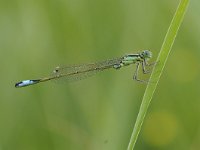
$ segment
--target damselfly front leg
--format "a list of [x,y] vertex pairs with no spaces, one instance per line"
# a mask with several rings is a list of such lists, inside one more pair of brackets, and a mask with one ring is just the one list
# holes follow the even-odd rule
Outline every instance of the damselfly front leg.
[[144,74],[146,74],[150,73],[150,70],[146,70],[145,66],[146,67],[147,66],[145,62],[145,60],[141,62],[142,64],[142,69]]
[[138,75],[139,67],[141,63],[139,62],[137,63],[136,64],[136,69],[133,76],[133,79],[137,81],[141,82],[145,83],[144,82],[148,83],[149,81],[138,79]]
[[145,60],[144,61],[136,63],[136,69],[133,76],[133,79],[140,82],[144,82],[148,83],[149,81],[148,80],[144,80],[138,79],[138,73],[140,64],[142,64],[142,68],[143,74],[147,74],[150,73],[150,70],[146,70],[146,68],[145,67],[149,65],[146,65]]
[[151,72],[151,70],[147,70],[146,67],[146,66],[151,67],[149,66],[154,66],[158,63],[157,62],[153,62],[149,64],[145,58],[142,62],[142,67],[144,75],[145,74],[147,74]]

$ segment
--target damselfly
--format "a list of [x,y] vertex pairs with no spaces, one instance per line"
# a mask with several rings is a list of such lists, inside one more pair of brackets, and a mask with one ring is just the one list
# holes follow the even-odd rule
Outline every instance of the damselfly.
[[37,79],[29,80],[24,80],[15,84],[15,87],[23,87],[39,83],[51,80],[61,79],[63,78],[68,81],[74,81],[83,79],[93,75],[101,71],[112,68],[116,69],[116,70],[121,68],[122,67],[127,66],[131,64],[136,64],[136,69],[134,74],[133,77],[134,80],[141,81],[143,82],[145,80],[142,80],[138,79],[138,74],[139,66],[142,65],[142,69],[144,74],[148,73],[148,71],[144,68],[147,66],[152,65],[147,63],[148,59],[152,58],[152,54],[149,50],[145,50],[141,52],[136,54],[128,54],[122,57],[117,58],[103,61],[95,63],[91,63],[85,64],[75,65],[64,67],[56,67],[54,70],[52,75],[51,76]]

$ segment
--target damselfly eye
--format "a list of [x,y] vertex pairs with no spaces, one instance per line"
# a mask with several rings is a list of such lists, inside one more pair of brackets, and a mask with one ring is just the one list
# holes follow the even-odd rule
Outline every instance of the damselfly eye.
[[151,58],[152,57],[152,53],[148,50],[144,50],[141,54],[141,57],[144,58]]

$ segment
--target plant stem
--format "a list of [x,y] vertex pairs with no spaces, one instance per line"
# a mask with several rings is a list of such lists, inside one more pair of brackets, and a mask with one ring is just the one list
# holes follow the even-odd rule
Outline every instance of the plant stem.
[[152,98],[156,88],[166,62],[169,54],[171,50],[172,46],[174,42],[178,31],[183,19],[189,3],[189,0],[181,0],[174,16],[169,27],[163,43],[159,54],[156,61],[157,63],[153,70],[149,80],[153,82],[148,83],[147,87],[144,94],[140,108],[136,121],[130,140],[128,147],[128,150],[133,150],[142,125],[147,111]]

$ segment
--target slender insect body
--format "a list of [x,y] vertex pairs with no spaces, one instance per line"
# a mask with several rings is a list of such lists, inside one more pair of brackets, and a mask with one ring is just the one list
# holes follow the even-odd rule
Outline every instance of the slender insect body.
[[59,67],[59,66],[54,69],[53,74],[49,77],[42,78],[34,80],[26,80],[19,82],[15,84],[15,87],[23,87],[39,83],[55,79],[61,79],[63,78],[67,80],[68,81],[75,81],[83,79],[91,76],[96,74],[97,73],[110,68],[119,69],[124,66],[127,66],[132,64],[136,64],[136,69],[133,78],[138,81],[142,81],[137,78],[137,74],[139,67],[140,63],[142,66],[143,73],[146,73],[145,66],[149,65],[147,63],[148,59],[152,57],[151,51],[145,50],[143,52],[136,54],[129,54],[122,57],[117,58],[103,61],[95,63],[84,64],[68,66],[66,67]]

